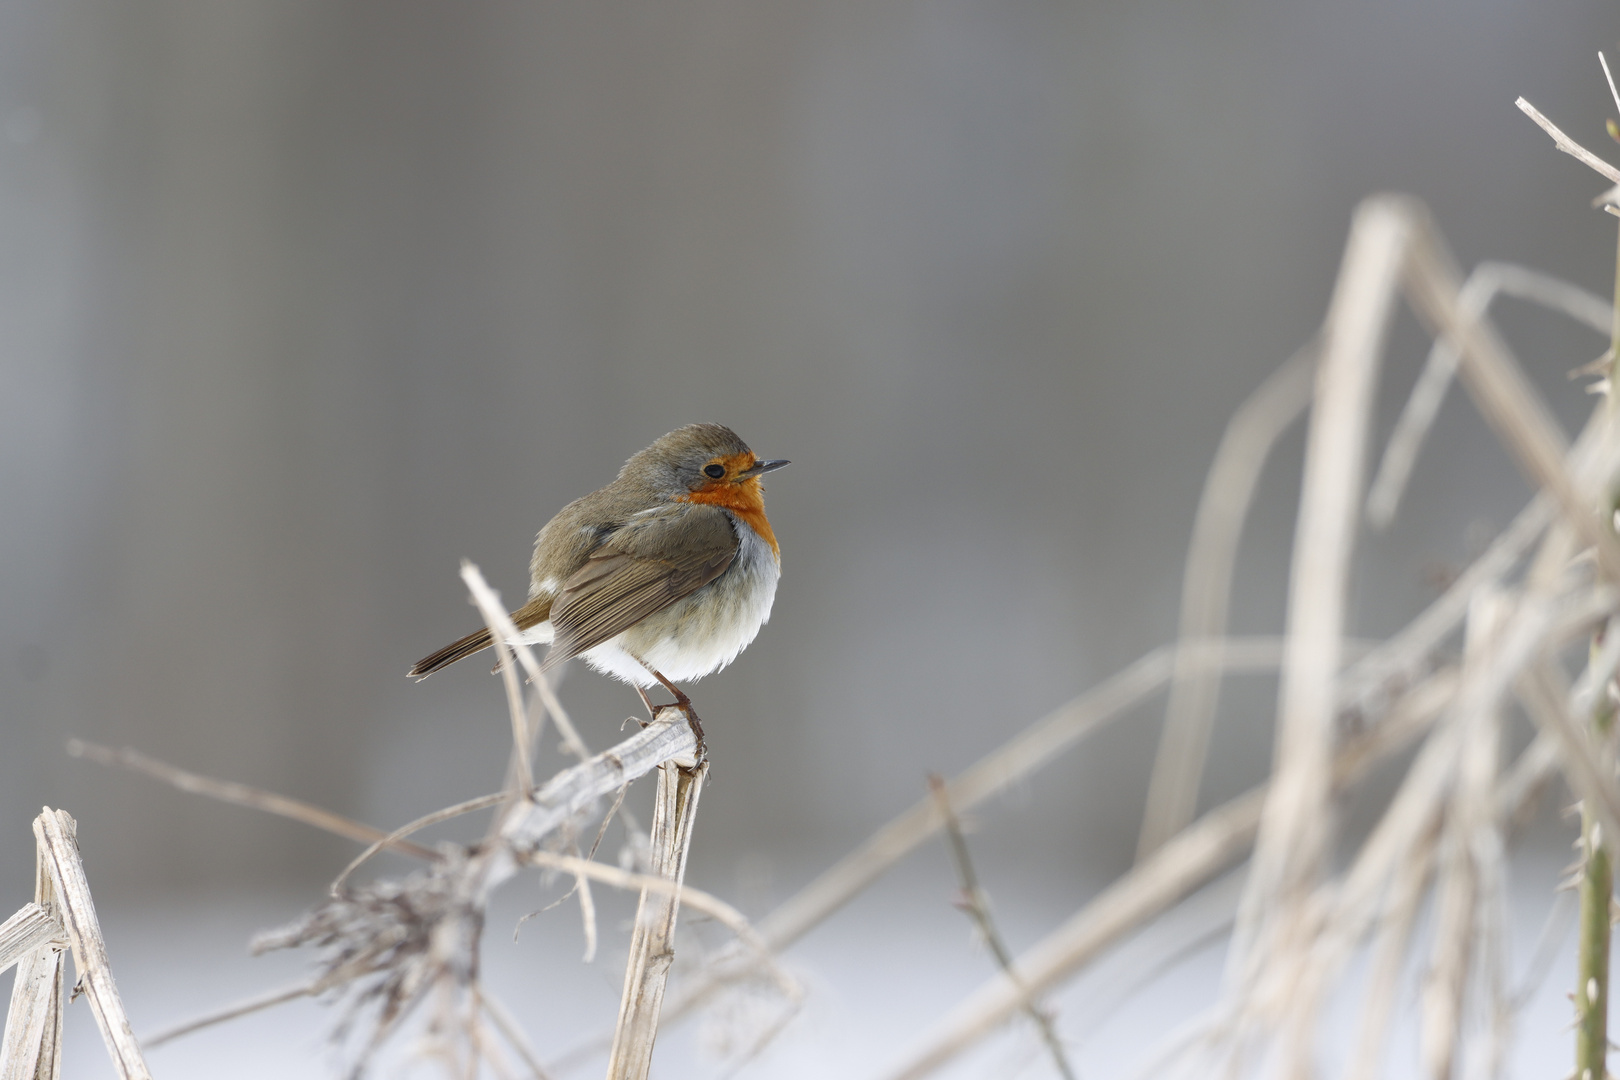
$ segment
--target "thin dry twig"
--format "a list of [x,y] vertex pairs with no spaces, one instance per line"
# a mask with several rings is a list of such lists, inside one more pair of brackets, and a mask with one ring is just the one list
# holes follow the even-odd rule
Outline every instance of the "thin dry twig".
[[150,1049],[207,1027],[292,1001],[311,996],[321,991],[318,983],[305,983],[259,995],[159,1031],[143,1040],[143,1045]]
[[767,944],[739,910],[717,896],[687,884],[674,882],[667,877],[627,870],[578,857],[543,850],[526,852],[522,857],[525,862],[538,866],[555,868],[578,874],[626,890],[643,890],[676,897],[678,902],[716,920],[733,933],[766,967],[784,993],[796,998],[800,993],[797,983],[780,968]]
[[437,858],[432,850],[404,840],[390,840],[387,833],[311,804],[235,782],[219,780],[176,767],[128,747],[115,749],[75,738],[67,742],[69,756],[81,757],[103,765],[121,767],[151,777],[187,793],[200,795],[294,820],[321,830],[366,844],[383,843],[391,849],[428,861]]
[[1515,105],[1550,135],[1558,149],[1572,156],[1616,184],[1620,184],[1620,170],[1591,152],[1567,135],[1524,98],[1520,97],[1515,101]]
[[1243,855],[1254,838],[1266,792],[1261,787],[1206,814],[1150,857],[1098,894],[1075,915],[1014,961],[1018,982],[1001,973],[948,1012],[900,1066],[883,1074],[893,1080],[913,1080],[927,1075],[1023,1009],[1030,996],[1048,993],[1061,979],[1115,941],[1159,913]]
[[1076,1076],[1057,1033],[1053,1018],[1023,986],[1014,966],[1014,961],[990,914],[988,899],[978,881],[963,831],[950,804],[944,778],[931,773],[928,780],[931,793],[938,803],[961,886],[961,898],[959,904],[972,920],[1005,976],[1021,989],[1026,997],[1024,1012],[1036,1026],[1059,1074],[1069,1080],[1074,1080]]
[[479,1005],[489,1017],[497,1029],[522,1060],[537,1080],[549,1080],[549,1075],[538,1060],[538,1055],[509,1009],[485,989],[481,987],[476,990]]
[[549,678],[501,604],[498,597],[485,581],[476,565],[464,560],[461,571],[462,577],[491,630],[492,640],[506,644],[521,664],[563,737],[565,745],[582,761],[590,756],[590,752],[555,693]]
[[348,863],[328,888],[329,895],[339,895],[347,880],[362,865],[392,843],[399,841],[421,830],[461,815],[498,805],[508,797],[508,792],[502,791],[470,799],[423,816],[401,827],[368,847]]

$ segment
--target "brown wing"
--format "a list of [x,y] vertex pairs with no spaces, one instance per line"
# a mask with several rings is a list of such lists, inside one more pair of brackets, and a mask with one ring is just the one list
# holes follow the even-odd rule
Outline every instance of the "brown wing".
[[737,536],[725,512],[712,506],[686,504],[639,517],[605,538],[601,547],[567,580],[553,600],[550,616],[555,635],[544,665],[550,667],[599,645],[717,578],[731,565],[738,547]]

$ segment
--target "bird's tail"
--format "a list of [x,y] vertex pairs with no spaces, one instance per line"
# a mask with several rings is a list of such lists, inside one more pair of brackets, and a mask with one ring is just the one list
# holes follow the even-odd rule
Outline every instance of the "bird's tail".
[[[492,636],[487,626],[464,637],[419,660],[407,674],[414,678],[424,678],[464,658],[491,646]],[[530,602],[511,615],[518,630],[526,630],[546,620],[550,613],[550,599],[543,597]]]
[[416,678],[423,678],[449,665],[489,647],[492,643],[492,637],[488,628],[483,628],[419,660],[409,671],[409,676]]

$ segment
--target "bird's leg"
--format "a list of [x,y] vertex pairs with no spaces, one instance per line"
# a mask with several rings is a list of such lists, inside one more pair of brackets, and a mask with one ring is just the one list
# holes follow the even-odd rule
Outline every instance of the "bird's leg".
[[650,717],[655,717],[656,713],[656,708],[652,703],[647,694],[640,685],[633,684],[635,689],[642,701],[644,706],[648,711]]
[[668,679],[656,670],[649,668],[650,673],[668,690],[674,695],[676,705],[684,709],[689,708],[690,704],[690,699]]
[[[640,661],[643,667],[665,688],[675,696],[673,707],[679,708],[687,718],[694,734],[696,743],[695,756],[697,762],[702,763],[706,757],[706,747],[704,734],[700,719],[692,708],[690,699],[667,678],[644,661]],[[652,715],[656,718],[657,709],[652,705],[645,692],[637,685],[637,690]]]

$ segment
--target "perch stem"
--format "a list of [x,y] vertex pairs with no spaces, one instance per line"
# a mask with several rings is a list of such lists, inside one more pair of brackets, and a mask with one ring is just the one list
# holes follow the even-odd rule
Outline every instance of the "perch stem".
[[[644,1080],[648,1076],[667,976],[674,959],[673,938],[679,910],[680,892],[642,889],[626,971],[623,994],[607,1072],[608,1080]],[[707,769],[707,762],[688,770],[668,761],[660,766],[650,843],[653,874],[679,886],[683,881],[697,807]]]

